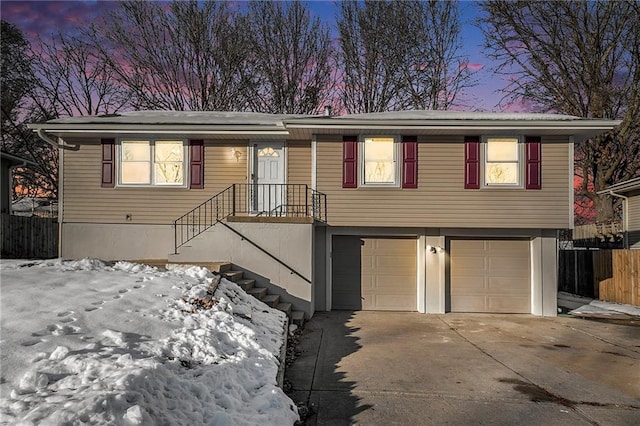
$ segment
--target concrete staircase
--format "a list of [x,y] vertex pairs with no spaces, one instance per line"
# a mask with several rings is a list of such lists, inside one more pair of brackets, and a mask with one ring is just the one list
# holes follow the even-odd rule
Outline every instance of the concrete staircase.
[[206,264],[197,264],[208,268],[213,272],[220,274],[225,278],[235,283],[243,289],[247,294],[251,295],[271,307],[279,310],[283,312],[288,316],[290,323],[295,324],[301,327],[304,325],[304,311],[293,310],[292,303],[280,301],[280,295],[269,294],[267,287],[255,287],[255,280],[251,279],[245,279],[243,271],[233,269],[233,264],[225,262],[211,262]]

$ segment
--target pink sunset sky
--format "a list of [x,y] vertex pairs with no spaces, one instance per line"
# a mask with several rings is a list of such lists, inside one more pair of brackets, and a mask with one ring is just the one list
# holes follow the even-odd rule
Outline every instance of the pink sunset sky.
[[[22,30],[28,40],[36,40],[38,36],[46,40],[56,33],[75,33],[80,28],[94,22],[118,7],[118,3],[114,1],[23,1],[1,0],[0,5],[0,15],[2,19],[15,25]],[[461,54],[468,57],[468,68],[474,71],[478,84],[466,91],[465,102],[470,109],[493,111],[500,111],[504,109],[498,106],[502,95],[496,92],[507,84],[506,76],[495,75],[493,65],[483,53],[482,48],[483,36],[475,21],[481,12],[478,1],[462,1],[460,5],[462,22],[462,45]],[[329,24],[335,34],[335,19],[336,9],[334,1],[310,1],[306,2],[314,15],[318,16]],[[506,109],[510,111],[519,111],[526,110],[525,106],[511,104]]]

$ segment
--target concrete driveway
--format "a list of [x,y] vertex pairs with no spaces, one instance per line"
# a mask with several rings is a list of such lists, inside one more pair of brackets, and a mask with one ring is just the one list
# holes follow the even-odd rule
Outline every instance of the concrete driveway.
[[465,425],[472,424],[495,425],[640,425],[640,327],[568,318],[540,318],[527,315],[491,315],[469,314],[428,315],[413,313],[362,312],[318,312],[307,325],[298,347],[301,355],[286,372],[293,389],[294,400],[312,403],[318,411],[306,423],[313,425]]

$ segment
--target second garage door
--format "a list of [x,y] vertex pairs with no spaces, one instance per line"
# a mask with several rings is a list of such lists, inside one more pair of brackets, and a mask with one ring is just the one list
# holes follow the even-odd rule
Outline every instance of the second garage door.
[[361,256],[362,310],[380,310],[417,311],[417,294],[416,271],[417,265],[416,258],[417,244],[415,239],[381,238],[362,238],[363,242]]
[[530,244],[528,240],[450,240],[450,299],[452,312],[515,313],[531,313],[531,303]]

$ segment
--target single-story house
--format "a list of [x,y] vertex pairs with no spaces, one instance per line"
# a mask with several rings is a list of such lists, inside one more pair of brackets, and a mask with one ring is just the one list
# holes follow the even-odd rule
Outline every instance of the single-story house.
[[464,312],[557,314],[557,231],[573,227],[573,144],[613,129],[619,121],[549,114],[430,111],[409,111],[331,116],[274,115],[257,113],[140,111],[116,115],[63,118],[29,126],[46,142],[61,145],[59,212],[62,258],[91,256],[104,259],[168,259],[183,261],[228,261],[267,280],[269,288],[310,316],[317,310],[390,310],[429,313]]
[[11,214],[11,210],[13,189],[13,176],[12,172],[14,168],[21,167],[36,166],[35,162],[10,153],[0,149],[0,213],[7,214]]
[[624,237],[624,247],[628,249],[640,249],[640,177],[636,177],[610,186],[604,190],[597,192],[600,194],[607,194],[613,197],[621,198],[623,203],[623,212],[622,217]]

